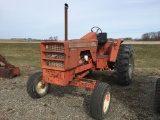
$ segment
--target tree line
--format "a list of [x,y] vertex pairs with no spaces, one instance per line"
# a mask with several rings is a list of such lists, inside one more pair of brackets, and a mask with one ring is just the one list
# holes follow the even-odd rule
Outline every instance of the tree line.
[[141,40],[146,41],[160,41],[160,31],[156,32],[154,32],[144,33],[141,38]]

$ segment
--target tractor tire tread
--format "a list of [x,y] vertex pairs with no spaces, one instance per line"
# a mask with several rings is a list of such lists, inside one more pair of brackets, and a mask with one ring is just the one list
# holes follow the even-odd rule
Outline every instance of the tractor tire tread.
[[[104,94],[105,96],[106,91],[111,89],[109,85],[107,83],[101,82],[100,83],[96,83],[98,84],[96,85],[91,97],[90,107],[90,111],[92,118],[97,119],[103,119],[105,116],[102,111],[103,107],[102,109],[103,106],[102,105],[104,98]],[[110,94],[111,96],[111,93],[109,90]],[[108,111],[107,112],[108,114]]]
[[134,60],[134,55],[133,57],[134,52],[133,47],[131,45],[121,44],[119,50],[117,57],[117,59],[115,65],[115,79],[118,84],[123,85],[125,86],[130,84],[132,80],[133,79],[129,79],[128,72],[128,62],[130,58],[131,54]]
[[[35,84],[40,80],[38,79],[42,76],[42,72],[35,72],[37,73],[33,73],[29,78],[27,82],[27,92],[31,98],[35,98],[34,99],[43,97],[43,96],[38,94],[35,89]],[[49,84],[48,88],[47,92],[48,92],[50,85],[49,83],[48,86]]]

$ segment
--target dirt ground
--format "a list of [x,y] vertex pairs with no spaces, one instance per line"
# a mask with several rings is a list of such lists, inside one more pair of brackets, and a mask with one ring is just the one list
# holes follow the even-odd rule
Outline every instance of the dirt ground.
[[[85,89],[69,86],[66,87],[52,86],[50,90],[49,94],[42,98],[38,99],[34,99],[30,98],[26,91],[26,83],[29,75],[39,70],[33,67],[27,68],[21,68],[22,74],[19,76],[12,79],[0,80],[0,120],[59,120],[92,120],[89,113],[89,107],[90,107],[89,103],[91,92]],[[148,72],[147,70],[143,69],[135,69],[134,75],[134,79],[132,84],[126,87],[117,85],[113,80],[113,76],[106,76],[105,72],[94,72],[92,76],[95,79],[106,82],[110,84],[112,88],[112,99],[110,111],[105,120],[160,120],[160,114],[156,113],[154,109],[154,99],[155,83],[157,78],[160,77],[160,71],[153,70],[152,72]]]

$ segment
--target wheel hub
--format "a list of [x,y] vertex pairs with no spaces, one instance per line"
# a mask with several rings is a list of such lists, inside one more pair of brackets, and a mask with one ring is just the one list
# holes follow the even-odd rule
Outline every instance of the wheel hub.
[[108,91],[104,99],[103,110],[104,113],[108,110],[110,102],[110,93]]
[[37,92],[41,94],[45,93],[46,89],[47,89],[47,85],[46,84],[42,84],[42,83],[43,82],[39,81],[36,87]]

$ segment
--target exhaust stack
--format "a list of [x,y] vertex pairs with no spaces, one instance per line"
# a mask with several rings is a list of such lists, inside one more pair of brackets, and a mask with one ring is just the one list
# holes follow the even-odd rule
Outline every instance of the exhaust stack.
[[65,5],[64,9],[65,15],[65,41],[69,40],[68,39],[68,4],[67,3],[63,4]]

